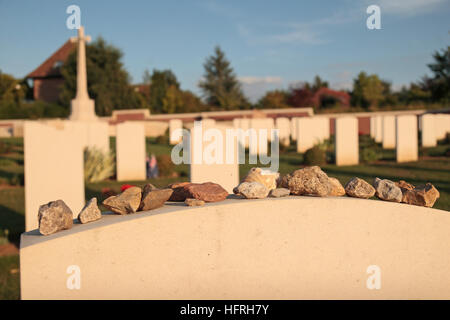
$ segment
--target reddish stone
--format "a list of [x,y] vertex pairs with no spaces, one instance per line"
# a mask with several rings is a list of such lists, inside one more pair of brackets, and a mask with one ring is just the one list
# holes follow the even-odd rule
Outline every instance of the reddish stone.
[[173,192],[169,199],[169,201],[184,201],[188,196],[187,192],[185,191],[183,187],[192,183],[189,182],[177,182],[179,183],[174,183],[169,185],[167,188],[169,188],[173,190]]
[[193,198],[198,200],[202,200],[206,202],[216,202],[225,200],[229,194],[225,189],[218,184],[210,182],[206,182],[201,184],[191,183],[183,187],[184,191],[188,194],[186,198]]

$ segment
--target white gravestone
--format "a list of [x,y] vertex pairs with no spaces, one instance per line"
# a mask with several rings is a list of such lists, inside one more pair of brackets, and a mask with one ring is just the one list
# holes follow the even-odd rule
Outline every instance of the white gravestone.
[[169,126],[170,144],[173,145],[178,144],[182,139],[182,135],[177,135],[173,134],[178,130],[180,133],[183,125],[182,122],[182,120],[178,119],[173,119],[169,121]]
[[359,152],[358,129],[358,122],[357,118],[353,117],[342,117],[340,118],[336,118],[335,135],[335,151],[336,165],[340,166],[347,165],[354,165],[358,164],[359,160]]
[[278,117],[280,118],[276,118],[276,126],[275,124],[276,129],[279,129],[279,136],[280,144],[282,144],[285,146],[289,146],[290,144],[290,121],[288,118],[282,117]]
[[146,155],[145,134],[144,125],[130,122],[125,122],[117,125],[116,144],[117,172],[117,181],[134,180],[146,180]]
[[396,158],[397,162],[418,161],[418,138],[417,117],[414,115],[402,115],[396,117]]
[[396,134],[395,127],[395,116],[384,116],[382,122],[382,145],[384,149],[394,149],[395,147]]
[[83,206],[85,201],[83,158],[83,142],[79,135],[80,131],[78,127],[67,124],[60,129],[36,122],[26,121],[24,125],[24,164],[25,186],[25,230],[29,231],[38,228],[38,211],[40,205],[60,199],[66,203],[76,217]]
[[375,142],[380,143],[381,143],[383,138],[382,129],[382,116],[375,116]]
[[314,146],[320,143],[329,138],[329,119],[325,117],[303,117],[297,119],[297,152],[303,153]]
[[[191,159],[190,168],[190,182],[197,183],[212,182],[220,185],[231,194],[234,188],[239,184],[238,144],[237,136],[231,141],[227,147],[227,129],[232,129],[234,128],[221,125],[213,125],[210,123],[202,121],[197,127],[196,125],[191,129],[190,144]],[[231,150],[232,148],[235,156],[231,157]]]
[[421,142],[423,147],[435,147],[437,144],[436,134],[436,130],[435,115],[433,114],[425,114],[420,117],[421,127]]
[[375,139],[376,133],[375,135],[376,127],[376,122],[375,117],[371,116],[373,117],[370,117],[370,137],[374,139]]

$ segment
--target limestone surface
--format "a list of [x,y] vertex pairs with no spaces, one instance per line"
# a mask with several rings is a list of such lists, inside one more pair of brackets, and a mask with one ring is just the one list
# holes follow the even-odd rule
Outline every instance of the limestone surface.
[[403,196],[402,191],[394,182],[387,179],[383,179],[375,178],[373,183],[373,187],[374,187],[376,191],[375,195],[381,200],[397,202],[401,202]]
[[349,180],[345,186],[345,190],[347,195],[352,197],[361,198],[367,199],[375,195],[375,189],[368,183],[364,180],[357,177],[353,177],[350,181]]
[[248,199],[262,199],[267,197],[270,191],[266,186],[258,182],[253,181],[255,182],[243,182],[240,184],[233,190],[235,194],[242,196]]
[[141,188],[137,187],[130,187],[117,196],[112,196],[108,198],[103,201],[103,205],[107,208],[115,213],[119,214],[124,215],[136,212],[140,205],[142,194]]
[[329,180],[331,187],[330,193],[327,195],[332,196],[344,196],[345,194],[345,190],[339,180],[333,177],[329,177]]
[[169,200],[173,192],[173,190],[169,188],[163,189],[158,189],[150,184],[144,186],[142,194],[141,202],[139,207],[139,211],[145,211],[155,209],[163,206],[165,202]]
[[61,200],[56,200],[40,206],[38,214],[39,230],[42,235],[49,235],[62,230],[70,229],[73,224],[73,214],[70,208]]
[[189,198],[184,201],[187,206],[203,206],[205,203],[205,201],[196,199]]
[[409,204],[428,207],[432,207],[436,201],[440,196],[439,191],[430,183],[428,183],[424,186],[418,186],[411,190],[407,190],[404,195],[402,201]]
[[88,201],[81,211],[78,216],[78,220],[83,224],[101,219],[101,212],[97,204],[97,198],[94,197]]
[[269,194],[269,197],[274,197],[276,198],[289,196],[290,194],[290,190],[286,188],[278,188],[271,190]]
[[323,197],[328,195],[331,189],[331,185],[326,173],[322,171],[320,167],[316,166],[311,166],[313,167],[308,167],[294,171],[294,172],[283,177],[281,183],[281,187],[288,188],[292,194],[297,195],[310,195],[319,196]]

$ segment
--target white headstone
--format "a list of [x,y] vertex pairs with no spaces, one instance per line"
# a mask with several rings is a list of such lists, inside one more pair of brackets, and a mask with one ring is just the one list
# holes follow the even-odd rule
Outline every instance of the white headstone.
[[375,142],[380,143],[381,143],[383,138],[382,120],[382,116],[375,116]]
[[280,118],[276,118],[275,127],[279,130],[279,134],[280,144],[282,144],[285,146],[289,146],[290,144],[290,121],[288,118],[282,117],[278,117]]
[[417,116],[413,115],[402,115],[396,117],[396,156],[397,162],[418,161],[418,135],[417,120]]
[[25,187],[25,230],[29,231],[38,228],[38,214],[39,206],[59,199],[63,200],[73,212],[75,218],[85,203],[83,152],[84,144],[79,135],[80,131],[79,127],[73,126],[69,123],[60,129],[32,121],[26,121],[24,125],[24,165]]
[[173,119],[169,121],[169,126],[170,144],[173,145],[178,144],[182,139],[182,134],[178,135],[173,134],[176,133],[176,130],[181,131],[178,129],[182,129],[183,126],[182,121],[183,120],[177,119]]
[[420,117],[421,129],[421,142],[423,147],[435,147],[437,144],[436,134],[436,130],[435,115],[433,114],[425,114]]
[[354,117],[340,117],[336,118],[335,133],[335,151],[336,165],[340,166],[347,165],[354,165],[358,164],[359,160],[358,120],[358,119]]
[[374,139],[375,139],[376,133],[375,134],[376,130],[376,121],[375,117],[371,116],[370,119],[370,137]]
[[116,153],[117,179],[118,181],[135,180],[146,180],[146,156],[145,133],[143,124],[128,122],[117,124],[116,145]]
[[383,117],[382,118],[382,145],[384,149],[391,149],[395,148],[396,133],[395,128],[395,116],[385,116]]
[[329,128],[329,119],[325,117],[302,117],[297,119],[297,152],[303,153],[314,146],[320,143],[329,138],[330,131]]
[[227,161],[227,147],[226,138],[227,136],[226,129],[232,129],[234,128],[221,125],[214,125],[213,127],[211,122],[206,122],[202,121],[201,128],[194,127],[191,131],[191,135],[190,150],[191,154],[190,175],[190,182],[197,183],[212,182],[220,185],[231,194],[233,189],[239,182],[239,171],[238,156],[237,152],[238,148],[238,143],[237,136],[232,142],[232,147],[234,150],[234,156],[231,161]]

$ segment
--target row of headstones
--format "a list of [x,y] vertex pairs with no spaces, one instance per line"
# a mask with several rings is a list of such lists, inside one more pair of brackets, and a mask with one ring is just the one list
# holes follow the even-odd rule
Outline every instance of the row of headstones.
[[[37,228],[37,221],[36,216],[40,205],[58,199],[63,199],[75,212],[81,210],[85,200],[84,169],[84,149],[89,148],[95,148],[104,152],[109,152],[109,123],[99,122],[61,121],[49,122],[25,121],[24,126],[24,158],[26,231]],[[142,124],[128,123],[117,124],[116,141],[116,172],[118,181],[133,180],[145,180],[146,176],[145,157],[146,159],[144,128]]]
[[[414,131],[421,131],[421,147],[433,147],[437,145],[437,141],[445,138],[447,133],[450,132],[450,114],[424,114],[419,117],[419,122]],[[370,121],[370,136],[378,143],[382,144],[383,148],[388,149],[396,148],[396,120],[395,116],[390,115],[388,116],[379,116],[371,117]],[[414,142],[415,136],[414,134],[410,139],[412,143],[417,143],[417,141]]]

